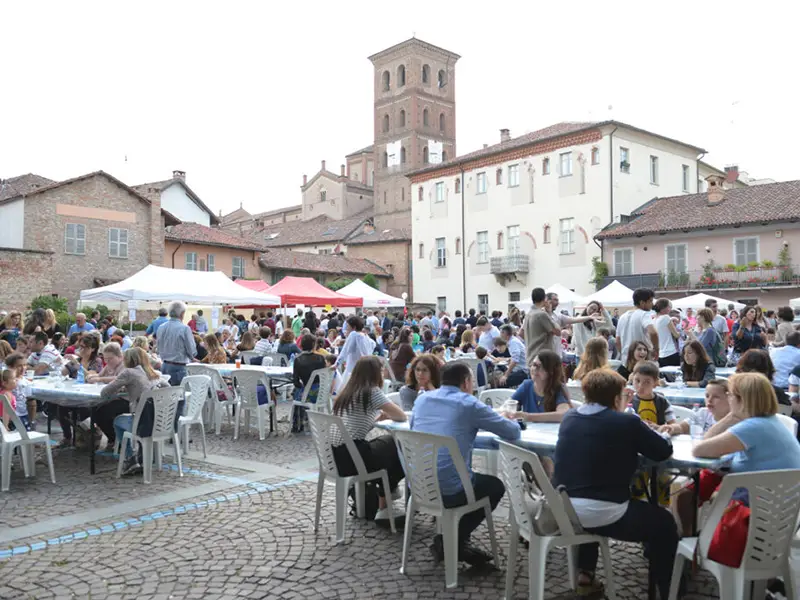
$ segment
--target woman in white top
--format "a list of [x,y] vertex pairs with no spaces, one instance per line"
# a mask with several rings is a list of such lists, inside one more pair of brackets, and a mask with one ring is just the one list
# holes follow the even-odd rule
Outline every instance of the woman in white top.
[[362,357],[372,355],[376,343],[363,332],[364,324],[363,320],[357,316],[351,316],[347,321],[349,332],[336,361],[336,366],[345,365],[345,369],[342,381],[347,382],[349,377],[358,361]]
[[[368,472],[387,469],[390,491],[395,492],[398,483],[404,478],[404,473],[393,437],[386,435],[367,441],[366,437],[372,429],[376,421],[388,418],[398,422],[407,421],[406,415],[399,406],[388,400],[382,391],[383,381],[383,372],[381,360],[374,356],[367,356],[358,359],[352,367],[352,373],[344,388],[336,398],[333,409],[333,414],[341,417],[348,433],[353,440]],[[338,430],[334,430],[331,435],[334,457],[340,476],[354,476],[357,472],[351,456]],[[379,486],[379,510],[375,517],[375,521],[387,519],[386,502],[386,491]],[[353,332],[349,337],[362,334]]]
[[655,325],[659,341],[659,353],[658,358],[659,366],[680,366],[680,356],[678,350],[678,340],[680,336],[670,315],[671,308],[671,303],[668,299],[660,298],[654,305],[654,310],[656,313]]

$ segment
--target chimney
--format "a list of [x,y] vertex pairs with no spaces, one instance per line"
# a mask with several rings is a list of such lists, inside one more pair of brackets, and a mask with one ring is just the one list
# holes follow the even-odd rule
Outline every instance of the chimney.
[[739,170],[738,165],[731,165],[725,167],[726,178],[725,182],[731,184],[736,182],[739,178]]
[[174,170],[173,173],[173,179],[179,180],[185,182],[186,176],[186,175],[185,171],[178,170]]
[[500,129],[500,139],[501,143],[506,142],[510,140],[510,130],[506,128],[502,128],[504,129]]
[[346,168],[345,164],[341,164],[340,167],[340,174],[342,178],[346,177]]
[[150,232],[149,263],[154,264],[159,266],[163,265],[164,257],[163,259],[165,241],[164,236],[164,222],[162,218],[160,195],[155,195],[150,198]]
[[710,175],[706,178],[707,184],[708,182],[707,201],[709,206],[715,206],[720,204],[724,199],[724,193],[723,185],[725,178],[718,175]]
[[321,171],[325,171],[326,169],[326,162],[327,161],[323,160],[321,162]]
[[303,186],[307,185],[307,176],[305,173],[303,176]]

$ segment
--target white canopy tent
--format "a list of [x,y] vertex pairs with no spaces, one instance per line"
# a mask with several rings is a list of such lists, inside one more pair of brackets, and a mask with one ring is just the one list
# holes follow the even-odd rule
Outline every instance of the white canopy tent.
[[370,286],[358,278],[346,286],[338,290],[339,294],[351,297],[363,298],[363,306],[372,308],[405,307],[405,301],[401,298],[393,297]]
[[711,299],[718,303],[718,308],[727,308],[729,304],[733,304],[736,311],[740,310],[746,306],[742,303],[713,296],[703,293],[699,293],[672,301],[673,308],[679,310],[684,311],[689,308],[691,308],[696,311],[705,307],[706,300]]
[[578,305],[585,306],[594,301],[601,303],[605,307],[629,307],[634,305],[632,299],[633,291],[615,279],[611,284],[589,296],[582,298]]
[[152,265],[148,265],[138,272],[124,280],[111,285],[81,291],[80,296],[81,303],[99,303],[136,301],[136,309],[146,309],[160,306],[171,301],[182,301],[188,304],[208,306],[219,305],[243,305],[280,306],[280,299],[276,296],[266,293],[255,292],[237,284],[220,271],[208,272],[173,269]]
[[[581,296],[568,288],[560,284],[555,284],[545,289],[545,293],[554,293],[558,295],[559,299],[559,304],[558,311],[567,310],[571,315],[575,306],[582,300]],[[529,297],[514,303],[520,311],[527,312],[532,306],[532,301]]]

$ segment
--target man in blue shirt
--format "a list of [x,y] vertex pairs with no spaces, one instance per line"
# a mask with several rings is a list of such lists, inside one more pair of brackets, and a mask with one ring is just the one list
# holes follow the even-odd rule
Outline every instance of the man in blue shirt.
[[785,347],[776,349],[772,355],[772,359],[775,370],[773,378],[773,384],[777,387],[783,389],[788,389],[789,385],[789,377],[794,369],[800,365],[800,332],[794,331],[786,336],[785,343]]
[[[454,437],[469,471],[476,500],[488,496],[493,511],[505,492],[503,483],[497,477],[479,473],[473,473],[471,469],[471,452],[478,430],[482,429],[494,433],[506,440],[513,441],[520,438],[520,428],[518,424],[503,417],[473,396],[472,374],[468,365],[458,361],[449,362],[441,371],[441,389],[424,393],[416,399],[410,421],[410,430]],[[460,478],[450,455],[443,451],[438,458],[438,475],[444,506],[450,508],[467,504],[467,498]],[[484,519],[485,511],[481,509],[463,516],[459,525],[459,559],[474,564],[484,563],[492,558],[488,555],[469,546],[470,535]],[[443,559],[442,535],[436,535],[430,549],[437,563]]]
[[162,307],[158,311],[159,316],[150,323],[146,330],[146,335],[156,337],[157,332],[159,327],[170,320],[167,315],[167,309]]
[[95,326],[88,322],[84,313],[77,313],[75,317],[76,321],[69,329],[68,332],[67,337],[71,336],[74,333],[88,332],[89,331],[95,330]]
[[514,334],[513,326],[509,323],[500,327],[500,336],[506,341],[511,357],[504,375],[500,379],[500,385],[503,387],[517,387],[529,377],[529,370],[527,365],[526,350],[525,344],[518,338]]

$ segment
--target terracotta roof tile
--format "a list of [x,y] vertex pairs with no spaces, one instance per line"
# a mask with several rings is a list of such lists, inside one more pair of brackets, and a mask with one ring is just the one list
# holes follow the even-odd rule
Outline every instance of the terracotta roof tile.
[[387,277],[391,276],[386,270],[369,260],[365,259],[350,258],[343,255],[327,255],[298,252],[281,248],[271,248],[262,253],[259,262],[262,267],[272,270],[294,271],[324,273],[340,275],[361,275],[369,273],[381,277]]
[[57,182],[35,174],[29,173],[29,174],[13,177],[4,180],[0,179],[0,201],[10,198],[26,194],[37,189],[47,187]]
[[363,228],[358,231],[350,238],[345,242],[349,245],[402,241],[411,241],[411,232],[410,218],[396,217],[381,217],[372,231],[366,233]]
[[322,216],[304,221],[295,221],[278,225],[270,225],[255,233],[250,238],[260,240],[267,247],[285,247],[305,244],[339,242],[346,240],[356,229],[362,226],[365,221],[373,216],[373,209],[371,208],[347,219],[336,220],[326,216]]
[[629,222],[610,225],[594,237],[598,239],[647,235],[665,232],[727,227],[768,222],[800,221],[800,180],[724,190],[724,198],[719,204],[709,205],[707,193],[685,195],[652,199],[634,211]]
[[264,250],[264,245],[256,243],[251,240],[229,234],[218,229],[205,226],[195,223],[182,223],[167,230],[164,237],[169,240],[188,242],[192,243],[259,251]]

